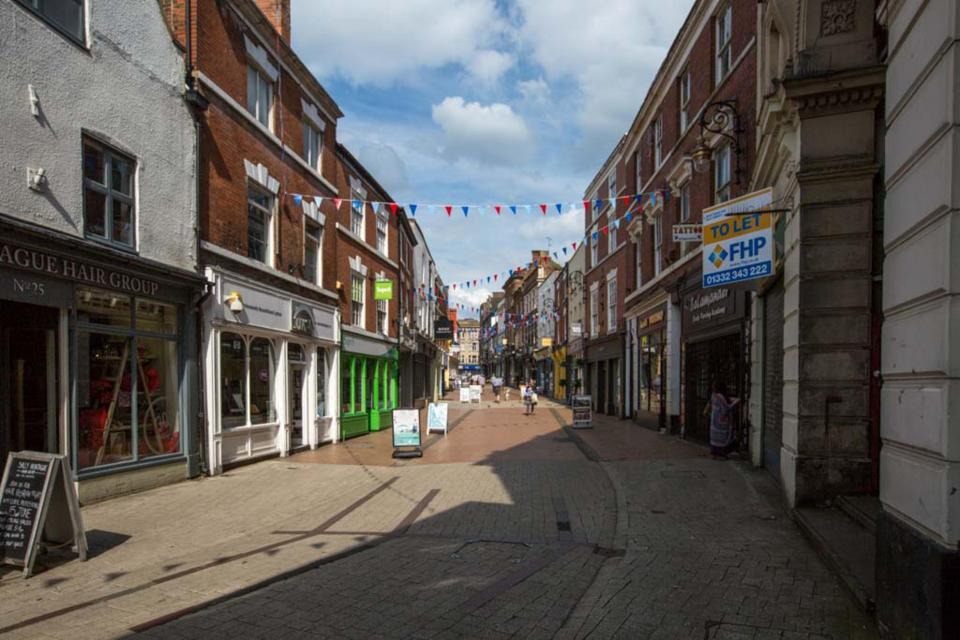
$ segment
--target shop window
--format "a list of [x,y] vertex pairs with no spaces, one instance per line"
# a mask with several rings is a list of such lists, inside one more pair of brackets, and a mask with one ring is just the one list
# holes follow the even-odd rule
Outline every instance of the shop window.
[[304,151],[304,158],[308,165],[319,172],[321,167],[322,136],[322,132],[314,126],[308,122],[303,122],[303,129]]
[[273,353],[273,345],[267,338],[254,338],[249,344],[250,416],[250,425],[270,423],[276,421],[276,416],[273,398],[275,371],[275,363]]
[[146,299],[135,300],[92,288],[78,287],[76,302],[76,341],[78,424],[77,468],[81,470],[119,463],[132,462],[180,452],[180,372],[177,310],[174,306]]
[[128,248],[134,247],[135,213],[134,184],[136,165],[132,159],[86,136],[83,140],[83,170],[84,198],[83,202],[84,232],[89,237]]
[[322,282],[320,267],[320,253],[322,245],[322,228],[317,224],[309,220],[305,220],[305,237],[304,260],[305,278],[309,281],[318,284]]
[[324,348],[317,348],[317,362],[316,385],[316,408],[318,418],[326,416],[326,381],[327,377],[326,352]]
[[730,199],[731,193],[731,149],[729,144],[721,146],[717,149],[714,162],[715,184],[715,203],[721,203]]
[[365,282],[363,276],[355,273],[351,275],[351,323],[355,326],[364,328],[364,299],[365,295],[364,286]]
[[223,429],[247,424],[246,405],[246,346],[245,341],[241,336],[231,333],[223,333],[220,338],[221,417]]
[[732,34],[732,6],[728,4],[718,13],[715,19],[716,31],[715,35],[716,49],[716,84],[719,85],[726,77],[729,73],[732,65],[731,40]]
[[263,125],[272,131],[273,82],[261,70],[252,65],[247,65],[247,110]]
[[376,224],[377,232],[377,250],[384,255],[388,255],[388,222],[385,216],[377,216]]
[[344,357],[341,366],[341,384],[340,388],[341,398],[341,414],[347,415],[353,413],[354,409],[354,396],[355,392],[354,375],[356,364],[356,359],[352,357]]
[[57,30],[82,45],[85,41],[84,8],[83,0],[18,0],[19,3],[27,8],[47,22]]
[[247,237],[248,241],[247,256],[265,264],[272,264],[272,249],[271,236],[273,199],[270,194],[252,185],[248,185],[248,232]]

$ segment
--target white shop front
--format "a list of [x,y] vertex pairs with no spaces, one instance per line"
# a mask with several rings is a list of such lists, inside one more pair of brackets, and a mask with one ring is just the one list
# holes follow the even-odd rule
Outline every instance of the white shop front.
[[213,283],[212,291],[205,302],[203,348],[207,434],[207,470],[212,475],[221,472],[224,467],[272,455],[284,455],[338,440],[339,311],[335,306],[300,297],[232,273],[211,267],[206,270],[207,281]]

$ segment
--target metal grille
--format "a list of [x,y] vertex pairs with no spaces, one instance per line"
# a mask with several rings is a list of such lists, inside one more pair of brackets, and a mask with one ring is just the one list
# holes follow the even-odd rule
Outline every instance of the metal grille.
[[[709,340],[685,345],[684,371],[685,389],[685,437],[709,443],[709,415],[704,416],[704,408],[709,401],[711,381],[715,377],[725,383],[729,396],[740,397],[745,402],[743,394],[744,386],[742,372],[742,349],[741,337],[738,333]],[[743,409],[736,411],[735,419],[740,427]],[[743,430],[739,429],[738,438]]]

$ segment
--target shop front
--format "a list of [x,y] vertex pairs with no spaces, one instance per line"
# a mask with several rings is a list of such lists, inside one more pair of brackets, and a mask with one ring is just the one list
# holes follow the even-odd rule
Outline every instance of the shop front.
[[344,326],[342,333],[341,385],[340,402],[340,438],[345,439],[392,427],[392,412],[397,406],[398,378],[399,365],[397,344],[376,335]]
[[196,273],[172,268],[93,242],[0,219],[0,373],[0,466],[5,465],[7,452],[25,450],[66,454],[79,484],[80,501],[90,502],[121,493],[152,487],[197,475],[195,416],[197,412],[196,351],[194,302],[199,298],[202,280]]
[[567,400],[567,389],[570,382],[568,375],[568,365],[567,348],[566,345],[554,348],[552,355],[552,362],[554,385],[554,390],[553,397],[557,400],[563,402]]
[[590,341],[585,347],[586,376],[586,388],[592,399],[594,412],[614,416],[622,416],[623,400],[622,382],[624,378],[622,369],[623,341],[621,334],[615,334],[607,337]]
[[553,376],[553,367],[551,355],[551,347],[545,346],[535,350],[533,356],[535,363],[535,375],[536,385],[542,395],[550,398],[553,394],[554,383]]
[[[683,382],[683,433],[685,437],[704,442],[709,442],[709,414],[705,412],[713,387],[719,385],[724,387],[728,396],[741,398],[741,406],[747,406],[746,390],[747,354],[746,318],[749,301],[747,291],[731,287],[700,288],[700,272],[686,281],[686,287],[682,290]],[[738,425],[742,423],[743,410],[738,410],[735,417]],[[743,429],[737,429],[737,438],[743,437]]]
[[[583,394],[586,393],[585,388],[584,354],[584,342],[580,331],[577,331],[575,337],[571,337],[567,349],[567,389],[570,396]],[[580,329],[579,325],[571,325],[571,332],[573,335],[575,329]]]
[[209,267],[206,279],[214,284],[204,306],[204,328],[203,345],[208,424],[208,469],[211,474],[219,473],[225,467],[273,455],[282,455],[337,440],[336,407],[339,354],[337,339],[338,312],[336,307],[309,300],[216,267]]
[[633,326],[630,337],[632,345],[630,352],[635,364],[632,389],[634,406],[633,418],[639,424],[660,429],[666,428],[667,349],[666,336],[666,305],[661,305],[653,310],[647,312],[630,321]]

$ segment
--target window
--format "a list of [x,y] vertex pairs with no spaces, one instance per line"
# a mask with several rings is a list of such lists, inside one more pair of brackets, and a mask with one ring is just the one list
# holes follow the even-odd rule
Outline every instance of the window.
[[76,336],[78,429],[77,466],[80,470],[111,464],[137,461],[158,456],[181,453],[179,330],[177,307],[157,301],[130,297],[89,287],[78,287],[76,291]]
[[663,123],[662,114],[657,117],[654,123],[654,128],[653,132],[654,138],[654,156],[655,168],[658,169],[661,167],[663,159],[662,149],[663,135]]
[[248,185],[248,241],[247,256],[265,264],[272,264],[271,247],[272,212],[272,196],[266,192],[252,185]]
[[635,192],[638,193],[642,190],[643,186],[642,171],[642,163],[641,154],[639,150],[634,153],[635,159],[635,163],[636,183]]
[[655,276],[660,274],[661,270],[661,264],[663,237],[662,228],[662,215],[657,215],[655,218],[654,231],[654,270]]
[[384,300],[376,300],[377,316],[377,328],[380,333],[387,335],[388,333],[388,327],[387,308],[388,301]]
[[689,115],[688,111],[690,99],[691,87],[691,75],[689,70],[683,73],[679,79],[680,131],[681,136],[685,132],[689,124]]
[[590,293],[590,310],[591,318],[590,335],[597,336],[599,335],[599,329],[598,324],[599,320],[598,303],[599,303],[598,296],[598,288],[593,288]]
[[310,167],[319,171],[320,165],[322,146],[322,132],[308,122],[303,122],[303,129],[304,151],[304,158]]
[[716,40],[716,84],[719,85],[726,77],[729,74],[732,63],[731,45],[732,23],[732,5],[727,5],[720,12],[715,19],[716,27],[715,42]]
[[356,198],[355,197],[351,204],[351,231],[363,240],[365,240],[364,233],[364,202]]
[[309,220],[305,220],[304,258],[305,278],[309,281],[318,284],[322,282],[320,267],[320,258],[322,231],[321,226]]
[[598,242],[599,238],[591,238],[590,245],[591,243],[591,267],[598,265],[599,259]]
[[689,221],[690,213],[690,183],[686,181],[680,188],[679,206],[680,210],[680,220],[683,224]]
[[388,219],[384,216],[377,216],[376,224],[377,238],[377,250],[384,255],[388,255],[388,244],[387,240],[388,224]]
[[351,323],[355,326],[364,328],[364,301],[365,293],[364,289],[365,281],[363,276],[355,273],[351,275]]
[[248,366],[249,372],[249,412],[251,425],[263,424],[275,421],[276,417],[273,398],[273,383],[275,375],[275,366],[273,346],[272,342],[264,338],[253,338],[249,344]]
[[617,280],[615,276],[607,281],[607,332],[612,333],[616,331],[617,327],[617,322],[616,307],[618,294],[617,293]]
[[602,202],[601,206],[597,206],[597,201],[599,198],[599,191],[594,194],[592,202],[592,209],[591,213],[593,222],[599,218],[600,208],[602,208]]
[[85,235],[132,249],[135,243],[135,207],[134,192],[135,164],[133,160],[89,138],[83,138],[83,171],[84,195],[83,206]]
[[614,198],[618,196],[616,177],[616,169],[612,169],[607,179],[608,194],[608,198]]
[[326,409],[326,383],[327,377],[326,350],[321,347],[317,347],[316,406],[316,417],[321,418],[327,416]]
[[83,0],[19,0],[20,4],[26,7],[46,21],[59,31],[81,44],[85,44],[84,9]]
[[272,130],[271,121],[271,115],[273,99],[273,88],[271,80],[253,65],[247,65],[247,109],[261,124]]
[[641,247],[642,240],[639,236],[635,243],[635,261],[636,277],[637,287],[641,286],[643,281],[642,274],[642,256]]
[[714,160],[715,178],[715,202],[721,203],[729,199],[731,194],[731,150],[730,145],[723,145],[716,151],[716,155]]
[[608,230],[608,254],[613,253],[617,248],[618,244],[618,240],[617,236],[618,232],[616,221],[615,221],[609,225]]

